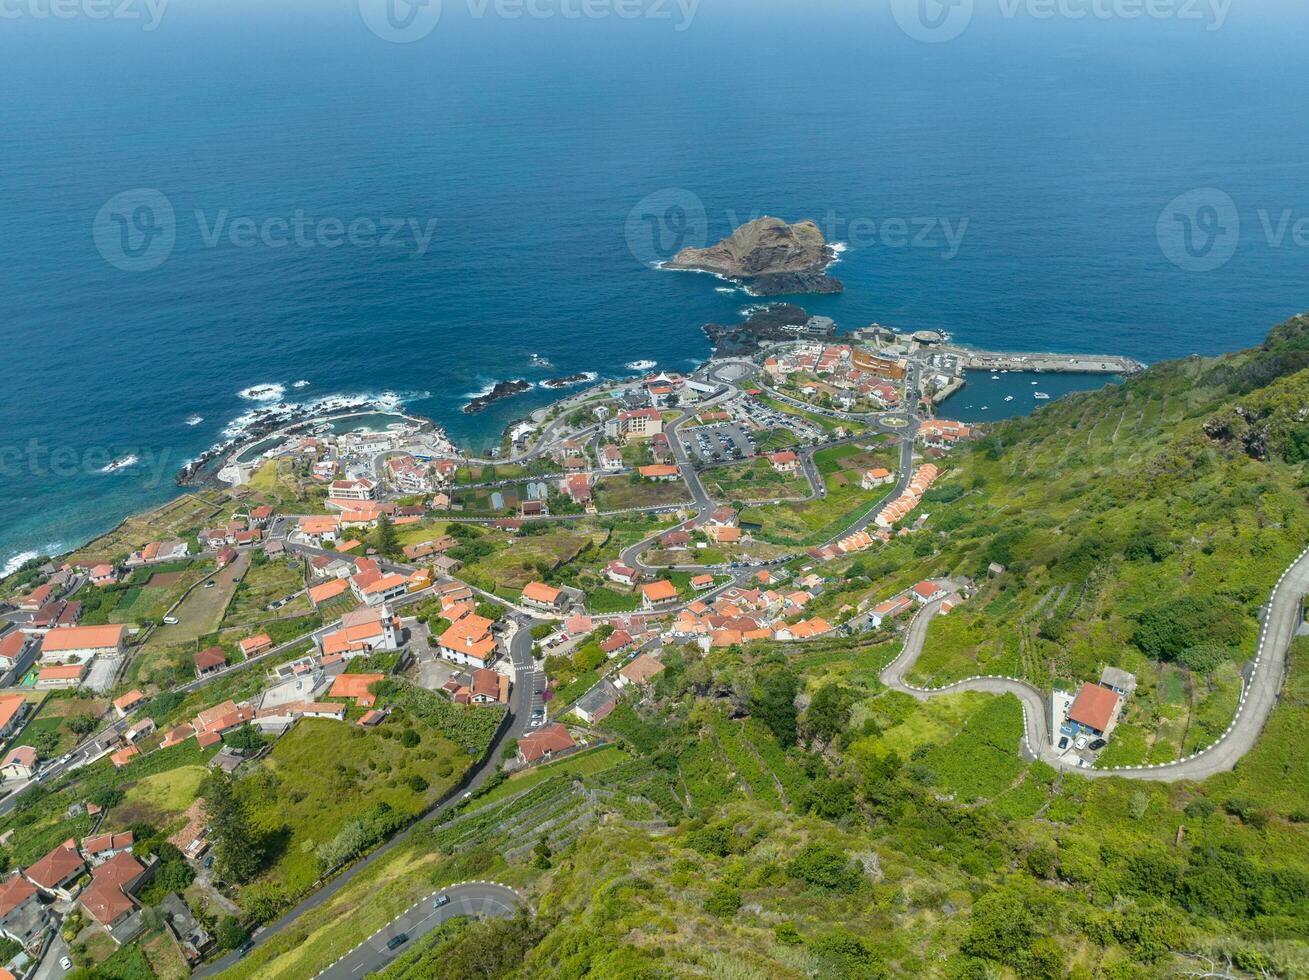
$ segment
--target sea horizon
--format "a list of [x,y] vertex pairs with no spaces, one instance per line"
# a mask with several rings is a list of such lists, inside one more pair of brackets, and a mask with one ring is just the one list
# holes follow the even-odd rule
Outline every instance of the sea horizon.
[[[847,245],[831,271],[847,285],[842,295],[786,297],[848,330],[877,322],[901,329],[947,329],[959,342],[992,349],[1119,354],[1149,362],[1247,347],[1306,306],[1307,249],[1297,244],[1309,135],[1275,120],[1295,117],[1309,83],[1268,66],[1293,62],[1307,14],[1294,8],[1232,9],[1218,31],[1193,22],[1087,23],[979,18],[956,42],[936,45],[907,36],[884,6],[823,2],[804,12],[701,2],[691,23],[476,19],[450,3],[430,38],[395,44],[367,29],[356,3],[237,5],[177,0],[152,31],[131,23],[14,19],[0,35],[0,75],[8,89],[0,140],[24,164],[0,172],[6,235],[0,241],[0,331],[10,356],[0,438],[0,567],[29,552],[66,551],[178,493],[171,477],[260,402],[239,393],[277,384],[289,400],[383,396],[442,426],[461,447],[485,449],[511,421],[567,393],[536,388],[466,416],[461,404],[499,380],[591,372],[613,378],[640,359],[683,372],[710,354],[703,324],[732,321],[761,300],[711,278],[655,270],[681,244],[709,244],[756,215],[816,220],[829,239]],[[1240,237],[1204,261],[1178,251],[1170,215],[1185,208],[1239,218]],[[117,251],[114,221],[148,203],[172,220],[167,254]],[[104,466],[134,454],[137,464],[103,473]],[[965,412],[961,393],[942,412]]]

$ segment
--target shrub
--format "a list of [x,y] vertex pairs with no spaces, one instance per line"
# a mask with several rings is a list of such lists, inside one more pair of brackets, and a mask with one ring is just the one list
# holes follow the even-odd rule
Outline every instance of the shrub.
[[862,873],[858,865],[847,857],[843,851],[824,843],[809,843],[787,865],[787,875],[811,885],[833,891],[848,893],[858,890],[863,881]]
[[735,915],[740,908],[742,900],[740,891],[725,885],[718,885],[710,894],[704,904],[705,911],[712,915],[722,918],[729,918]]

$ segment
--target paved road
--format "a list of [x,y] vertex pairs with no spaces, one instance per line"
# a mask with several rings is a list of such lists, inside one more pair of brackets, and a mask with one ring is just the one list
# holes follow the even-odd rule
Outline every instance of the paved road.
[[[283,931],[307,912],[319,907],[344,887],[367,866],[405,841],[432,816],[458,804],[491,777],[497,768],[503,746],[511,739],[519,738],[528,731],[534,695],[534,667],[532,653],[531,626],[537,622],[521,616],[517,621],[519,626],[509,644],[510,656],[515,668],[515,679],[509,711],[510,723],[460,786],[430,810],[423,820],[417,822],[344,871],[252,937],[256,948]],[[233,965],[239,957],[233,952],[193,972],[194,977],[212,976]]]
[[903,679],[923,650],[930,622],[941,606],[940,600],[924,606],[907,629],[902,653],[882,671],[881,678],[886,685],[921,700],[967,690],[1016,695],[1024,706],[1026,755],[1039,758],[1055,767],[1095,778],[1112,776],[1169,783],[1185,779],[1199,780],[1231,769],[1255,745],[1277,701],[1286,670],[1291,643],[1302,620],[1302,602],[1309,589],[1309,548],[1281,576],[1270,597],[1260,632],[1252,675],[1246,685],[1234,720],[1217,743],[1188,758],[1161,765],[1089,770],[1067,762],[1055,752],[1050,736],[1049,702],[1045,694],[1026,682],[1002,677],[974,678],[931,691],[910,686]]
[[[382,969],[395,958],[409,951],[419,939],[442,923],[452,918],[485,916],[507,918],[515,913],[523,899],[514,890],[496,883],[479,881],[452,886],[422,899],[330,967],[316,976],[325,980],[355,980]],[[393,949],[388,948],[387,943],[397,936],[406,937],[404,942]],[[436,895],[443,895],[449,899],[448,904],[437,906]]]

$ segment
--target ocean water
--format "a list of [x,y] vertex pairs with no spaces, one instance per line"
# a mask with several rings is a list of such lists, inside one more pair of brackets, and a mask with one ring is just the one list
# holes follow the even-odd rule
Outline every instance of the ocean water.
[[[405,44],[383,40],[374,0],[130,1],[140,20],[42,17],[43,4],[24,0],[0,26],[0,343],[0,566],[22,552],[70,547],[176,492],[171,474],[256,403],[237,395],[254,385],[284,385],[286,399],[390,393],[473,449],[492,443],[507,422],[558,396],[540,388],[468,417],[459,406],[495,380],[590,371],[613,377],[638,358],[681,370],[710,353],[700,325],[734,318],[753,300],[706,275],[659,273],[651,265],[680,245],[709,243],[759,213],[814,219],[847,247],[835,269],[848,291],[801,301],[846,329],[871,323],[949,330],[960,341],[1008,349],[1117,352],[1147,361],[1251,345],[1273,324],[1308,306],[1309,248],[1292,230],[1309,212],[1309,84],[1301,68],[1309,15],[1299,3],[1198,5],[1226,16],[1153,18],[1002,15],[994,0],[976,0],[973,20],[956,40],[924,44],[900,28],[901,2],[641,2],[641,18],[565,16],[580,4],[542,0],[524,17],[507,0],[447,0],[431,33]],[[105,474],[105,463],[132,454],[137,464]]]

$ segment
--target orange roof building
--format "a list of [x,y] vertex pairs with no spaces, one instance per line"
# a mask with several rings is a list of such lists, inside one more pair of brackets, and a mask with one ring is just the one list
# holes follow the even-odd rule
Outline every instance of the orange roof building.
[[522,591],[523,604],[549,609],[556,609],[560,606],[563,595],[561,590],[541,582],[531,582],[526,585]]
[[678,596],[677,591],[671,580],[660,580],[655,582],[641,585],[643,604],[647,609],[677,601]]
[[1069,709],[1068,720],[1090,733],[1098,735],[1106,735],[1114,725],[1120,698],[1116,692],[1092,683],[1085,683],[1082,687]]
[[334,680],[327,697],[353,699],[358,707],[370,708],[375,702],[375,697],[369,690],[369,686],[373,683],[384,679],[386,675],[379,673],[372,673],[350,674],[339,674]]
[[472,613],[463,616],[446,629],[437,640],[438,650],[443,657],[465,665],[484,666],[495,660],[496,642],[490,631],[494,621]]

